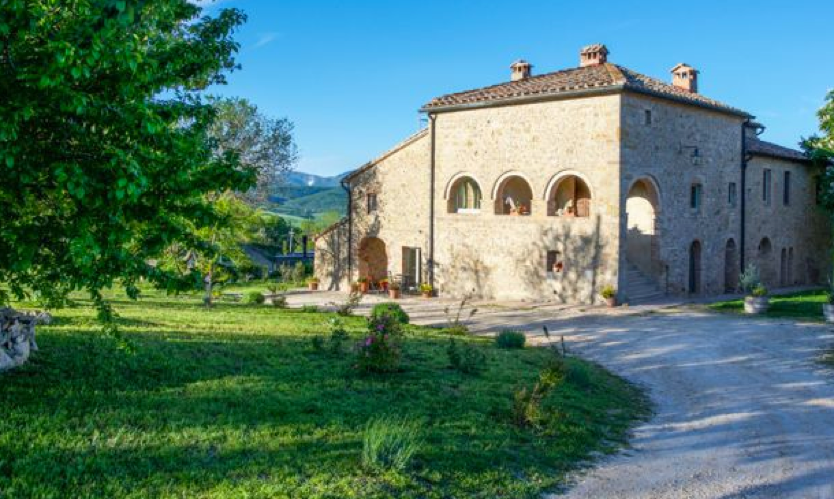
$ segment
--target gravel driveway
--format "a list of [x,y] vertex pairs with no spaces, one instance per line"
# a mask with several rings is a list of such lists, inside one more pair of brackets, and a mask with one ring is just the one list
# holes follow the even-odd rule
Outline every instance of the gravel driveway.
[[[496,331],[504,327],[518,327],[531,332],[533,341],[542,341],[541,328],[545,323],[553,334],[564,335],[568,348],[645,387],[655,404],[655,417],[635,429],[632,447],[575,476],[575,484],[564,496],[574,498],[834,498],[834,374],[815,362],[823,347],[834,345],[834,332],[826,326],[709,313],[691,309],[654,311],[650,309],[612,312],[602,309],[560,308],[511,306],[482,308],[471,323],[473,331]],[[441,302],[403,301],[415,323],[436,324],[444,321]]]

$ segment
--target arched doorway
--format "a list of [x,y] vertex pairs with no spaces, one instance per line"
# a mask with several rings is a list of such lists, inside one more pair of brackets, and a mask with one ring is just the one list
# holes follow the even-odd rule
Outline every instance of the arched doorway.
[[659,195],[653,183],[645,178],[637,181],[631,186],[626,199],[627,227],[626,240],[626,255],[628,262],[647,276],[656,279],[660,273],[659,243],[657,225],[657,218],[659,210]]
[[689,253],[689,283],[688,290],[690,294],[701,294],[701,243],[696,240],[691,243]]
[[731,238],[727,241],[725,249],[725,271],[724,275],[725,285],[725,292],[730,293],[734,292],[738,288],[739,282],[739,270],[738,255],[734,239]]
[[385,243],[381,239],[374,237],[366,237],[361,240],[359,247],[359,269],[359,278],[367,278],[373,282],[375,282],[388,277],[388,260]]
[[759,269],[761,279],[764,285],[768,287],[773,287],[777,281],[776,271],[771,242],[769,238],[765,236],[758,245],[756,262]]

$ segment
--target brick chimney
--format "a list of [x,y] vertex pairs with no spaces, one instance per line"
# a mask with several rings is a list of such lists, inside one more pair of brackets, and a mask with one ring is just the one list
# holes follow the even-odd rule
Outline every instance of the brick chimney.
[[532,64],[522,59],[516,61],[510,66],[511,72],[511,81],[517,81],[525,79],[532,75]]
[[694,68],[684,63],[680,63],[671,69],[672,77],[672,85],[676,87],[692,93],[697,93],[698,89],[698,71]]
[[607,61],[608,50],[604,44],[594,44],[582,48],[580,52],[580,67],[594,66],[606,63]]

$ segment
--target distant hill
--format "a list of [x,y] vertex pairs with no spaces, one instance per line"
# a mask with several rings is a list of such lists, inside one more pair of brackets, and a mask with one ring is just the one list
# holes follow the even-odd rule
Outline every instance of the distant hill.
[[346,209],[346,194],[339,181],[348,173],[327,177],[301,172],[291,172],[285,177],[285,181],[274,189],[270,199],[273,204],[271,209],[277,213],[298,217],[315,217],[326,212],[337,212],[344,215]]

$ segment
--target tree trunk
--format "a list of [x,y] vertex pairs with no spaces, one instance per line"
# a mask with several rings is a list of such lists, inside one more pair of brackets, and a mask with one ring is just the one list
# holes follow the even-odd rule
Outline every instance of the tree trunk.
[[204,303],[206,307],[212,307],[213,303],[213,299],[212,295],[213,289],[213,271],[214,265],[213,263],[209,265],[209,270],[205,279],[204,284],[205,290]]

